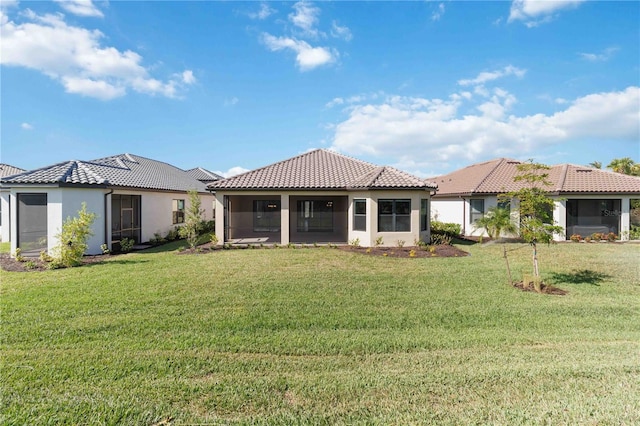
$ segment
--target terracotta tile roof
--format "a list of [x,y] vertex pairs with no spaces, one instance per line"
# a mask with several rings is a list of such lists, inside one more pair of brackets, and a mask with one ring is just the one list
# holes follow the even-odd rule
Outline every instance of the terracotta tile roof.
[[195,189],[201,192],[206,192],[205,185],[182,170],[169,164],[130,154],[122,154],[91,161],[83,161],[73,160],[21,173],[2,180],[3,185],[9,186],[13,184],[26,184],[93,185],[107,187],[119,187],[161,190],[187,191]]
[[209,184],[210,189],[257,190],[285,190],[321,189],[336,190],[365,189],[426,189],[435,188],[432,184],[414,176],[391,167],[381,167],[327,150],[319,149],[283,161],[236,176]]
[[[512,181],[517,173],[517,165],[522,163],[511,159],[501,158],[481,163],[477,163],[442,176],[432,179],[438,186],[438,191],[434,198],[447,196],[493,194],[515,191],[521,188],[523,184]],[[549,188],[549,192],[561,194],[584,193],[619,193],[640,194],[640,177],[636,177],[589,167],[566,164],[551,166],[548,171],[549,180],[552,184]]]
[[186,170],[186,174],[187,173],[194,178],[202,182],[207,183],[223,179],[223,177],[217,174],[205,169],[200,167],[197,167],[192,169]]
[[5,177],[20,173],[25,171],[24,169],[18,168],[17,167],[6,164],[0,163],[0,177]]

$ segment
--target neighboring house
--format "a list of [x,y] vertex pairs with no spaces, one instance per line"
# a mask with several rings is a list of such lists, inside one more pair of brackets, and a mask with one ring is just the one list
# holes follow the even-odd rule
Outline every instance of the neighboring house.
[[56,236],[67,218],[76,216],[84,201],[88,211],[98,215],[92,228],[93,236],[89,239],[87,254],[100,254],[102,243],[112,248],[123,238],[132,238],[138,243],[149,241],[157,232],[163,236],[174,227],[184,222],[185,212],[189,203],[188,190],[195,190],[199,192],[205,212],[203,219],[210,220],[212,216],[212,196],[207,190],[205,185],[184,171],[169,164],[130,154],[123,154],[91,161],[69,161],[34,170],[28,171],[3,179],[0,185],[2,201],[11,207],[3,213],[3,220],[10,223],[10,229],[3,229],[3,240],[10,240],[12,253],[18,247],[25,254],[37,254],[42,250],[51,251],[58,243]]
[[215,173],[200,167],[191,169],[187,170],[186,169],[186,173],[198,180],[204,183],[205,185],[215,181],[223,179],[223,177]]
[[[6,164],[0,163],[0,179],[16,174],[26,171],[23,169],[19,168]],[[7,241],[7,239],[3,238],[2,229],[2,210],[8,211],[9,205],[5,203],[1,198],[0,200],[0,241]]]
[[372,246],[381,241],[384,246],[397,246],[399,241],[411,245],[420,240],[428,242],[430,237],[429,218],[429,200],[436,186],[419,178],[391,167],[381,167],[326,150],[315,150],[305,154],[236,176],[208,184],[216,196],[216,211],[223,212],[223,220],[216,220],[216,234],[221,237],[219,243],[330,243],[343,244],[356,241],[363,246]]
[[[637,221],[640,227],[640,211],[630,208],[640,202],[640,178],[583,166],[562,164],[553,166],[547,171],[551,185],[548,189],[550,197],[555,200],[554,221],[566,230],[563,234],[554,236],[554,240],[565,240],[575,233],[584,237],[597,233],[615,233],[625,240],[636,234],[630,229]],[[498,206],[498,195],[520,189],[522,184],[514,182],[519,161],[501,158],[472,165],[445,175],[432,179],[438,186],[438,193],[432,197],[432,218],[439,221],[461,224],[463,235],[470,236],[486,235],[485,230],[474,227],[474,222],[485,214],[491,207]],[[517,218],[517,199],[509,204],[513,216]]]

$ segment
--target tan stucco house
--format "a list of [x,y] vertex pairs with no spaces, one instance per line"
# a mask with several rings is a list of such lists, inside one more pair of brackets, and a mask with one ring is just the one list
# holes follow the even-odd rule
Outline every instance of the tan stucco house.
[[[632,207],[640,204],[640,177],[636,177],[589,167],[569,164],[550,165],[548,180],[553,184],[548,189],[549,196],[556,201],[553,215],[555,224],[564,227],[564,232],[553,237],[558,241],[567,240],[573,235],[589,236],[595,233],[614,233],[622,240],[628,240],[636,235],[636,227],[640,227],[640,209]],[[433,220],[461,224],[463,235],[470,236],[486,235],[485,230],[474,225],[475,221],[486,213],[488,209],[499,204],[498,195],[518,190],[522,184],[514,181],[520,161],[504,158],[474,164],[448,174],[431,179],[438,185],[438,193],[432,197],[431,211]],[[509,204],[513,216],[517,216],[518,208],[517,200],[512,200]]]
[[392,167],[378,166],[330,151],[319,149],[277,163],[209,184],[209,189],[215,192],[217,217],[216,230],[220,243],[305,243],[327,243],[344,244],[357,241],[362,246],[373,246],[377,242],[387,246],[394,246],[401,242],[411,245],[420,240],[428,242],[430,237],[429,216],[429,202],[436,185]]

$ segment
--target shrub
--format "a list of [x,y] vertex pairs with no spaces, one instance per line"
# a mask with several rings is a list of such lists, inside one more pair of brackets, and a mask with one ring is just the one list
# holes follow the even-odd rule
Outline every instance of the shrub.
[[196,190],[189,190],[190,205],[186,210],[184,225],[180,227],[179,232],[180,237],[186,239],[191,249],[194,249],[197,243],[200,234],[202,222],[202,216],[204,211],[201,207],[201,200]]
[[384,241],[382,236],[379,236],[375,241],[375,246],[377,247],[383,245],[383,243]]
[[574,242],[580,242],[582,239],[581,235],[577,234],[574,234],[570,236],[570,240]]
[[613,242],[617,240],[618,238],[618,237],[615,233],[611,232],[607,234],[606,237],[609,242]]
[[32,260],[26,260],[28,261],[24,262],[24,268],[28,270],[35,269],[36,267],[36,263]]
[[397,240],[397,247],[401,248],[405,245],[405,241],[403,240]]
[[215,246],[216,245],[218,244],[219,240],[216,234],[215,233],[211,233],[210,236],[210,243]]
[[603,236],[603,234],[599,233],[593,233],[592,236],[591,236],[594,241],[601,241]]
[[103,243],[100,247],[103,254],[107,255],[108,253],[109,255],[111,251],[106,243]]
[[349,241],[349,245],[356,247],[359,247],[360,245],[360,239],[358,238],[352,239],[354,240]]
[[52,261],[53,259],[47,252],[46,250],[42,250],[40,253],[39,257],[41,261],[47,263]]
[[22,262],[24,262],[25,259],[20,248],[16,248],[14,252],[14,257],[17,261]]
[[446,223],[435,220],[431,222],[431,232],[442,233],[447,234],[453,236],[457,236],[461,234],[461,225],[456,223]]
[[432,234],[431,237],[431,244],[436,245],[451,245],[452,239],[452,237],[446,234]]
[[200,224],[200,232],[203,234],[211,233],[215,232],[215,221],[213,220],[202,220]]
[[162,244],[166,243],[167,240],[161,236],[162,235],[158,232],[156,232],[155,231],[154,236],[149,242],[154,246],[162,245]]
[[175,227],[168,232],[165,238],[166,238],[167,241],[174,241],[178,239],[179,237],[179,227]]
[[120,251],[124,253],[126,253],[130,252],[135,244],[135,240],[133,239],[127,238],[123,238],[120,242]]
[[59,242],[54,249],[54,258],[62,267],[71,267],[80,265],[82,262],[82,258],[88,246],[87,241],[92,234],[91,227],[97,216],[96,214],[87,212],[86,207],[86,203],[83,202],[77,217],[69,218],[63,223],[61,232],[56,236]]

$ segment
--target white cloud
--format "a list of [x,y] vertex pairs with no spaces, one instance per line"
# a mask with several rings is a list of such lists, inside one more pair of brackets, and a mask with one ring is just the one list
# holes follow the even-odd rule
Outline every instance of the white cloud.
[[225,99],[224,104],[224,106],[232,106],[236,105],[239,101],[239,98],[235,97],[233,97],[229,99]]
[[289,20],[296,26],[304,31],[305,35],[316,37],[319,34],[315,27],[319,20],[318,16],[320,13],[320,9],[316,7],[310,2],[305,1],[301,1],[294,4],[293,6],[295,13],[289,14]]
[[548,22],[554,19],[557,11],[564,9],[574,8],[586,0],[555,0],[551,1],[539,0],[513,0],[511,7],[508,22],[518,21],[523,21],[527,27],[535,27]]
[[22,123],[21,124],[21,128],[24,130],[31,130],[33,129],[33,125],[29,124],[31,123],[24,122]]
[[268,3],[264,2],[260,3],[260,7],[259,11],[253,13],[249,13],[249,17],[252,19],[263,20],[267,18],[277,11],[269,7]]
[[87,17],[104,17],[103,13],[93,4],[92,0],[53,0],[57,3],[65,10],[70,13],[80,16]]
[[352,34],[349,28],[345,26],[341,26],[335,21],[332,22],[331,34],[333,37],[338,38],[344,39],[346,41],[350,41],[352,38]]
[[191,70],[185,70],[181,75],[181,76],[183,83],[188,84],[193,84],[197,81]]
[[284,49],[293,50],[296,54],[296,61],[300,70],[305,71],[324,65],[332,63],[336,61],[338,54],[334,50],[324,47],[313,47],[305,41],[286,37],[277,37],[263,32],[262,40],[269,49],[273,51],[279,51]]
[[441,19],[445,12],[445,7],[444,3],[439,3],[436,10],[432,13],[431,18],[432,21],[437,21]]
[[580,53],[579,55],[584,59],[588,61],[595,62],[603,62],[607,61],[612,58],[615,53],[620,49],[616,47],[610,47],[599,53]]
[[498,70],[489,72],[481,72],[479,75],[472,79],[463,79],[458,81],[458,84],[463,86],[474,85],[482,85],[485,83],[505,77],[514,75],[519,78],[523,77],[527,70],[520,69],[511,65],[507,65],[502,70]]
[[[579,98],[569,103],[564,110],[551,114],[540,113],[520,116],[509,113],[516,100],[515,96],[501,89],[493,89],[491,98],[486,102],[483,97],[478,101],[467,94],[453,94],[446,100],[387,96],[381,104],[359,104],[348,109],[348,118],[335,126],[332,149],[352,155],[371,155],[387,159],[396,159],[396,164],[412,169],[458,159],[469,161],[498,156],[519,156],[534,152],[546,146],[590,138],[598,138],[609,140],[637,141],[640,134],[640,88],[635,86],[618,92],[596,93]],[[464,113],[475,101],[477,114]],[[419,158],[425,159],[420,165],[414,162]]]
[[174,98],[178,96],[178,90],[187,84],[191,84],[196,81],[192,72],[188,70],[180,74],[176,74],[166,81],[161,81],[150,76],[148,69],[142,65],[142,56],[130,50],[122,52],[113,47],[103,47],[100,42],[105,36],[99,31],[68,25],[64,20],[64,16],[59,14],[39,15],[28,9],[21,14],[29,21],[17,24],[3,15],[0,30],[2,41],[2,54],[0,61],[1,65],[24,67],[37,70],[58,81],[64,86],[67,92],[107,100],[123,96],[131,89],[137,92]]
[[219,171],[214,171],[214,173],[224,177],[225,178],[227,178],[232,177],[249,171],[251,170],[238,166],[236,166],[229,169],[229,170],[225,172]]

